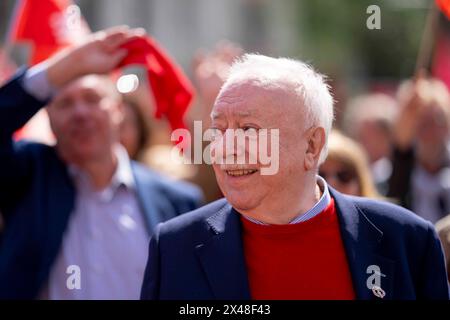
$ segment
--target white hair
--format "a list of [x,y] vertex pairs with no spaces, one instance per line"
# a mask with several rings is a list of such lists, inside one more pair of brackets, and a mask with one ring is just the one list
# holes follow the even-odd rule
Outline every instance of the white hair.
[[305,63],[300,61],[287,58],[274,58],[257,54],[245,54],[243,57],[235,61],[231,67],[227,79],[221,89],[219,95],[231,85],[237,82],[249,79],[255,80],[262,84],[275,84],[280,81],[290,84],[294,89],[295,94],[300,97],[305,111],[307,127],[316,126],[324,127],[325,132],[325,145],[321,152],[319,159],[319,165],[326,159],[328,148],[328,136],[331,130],[334,116],[333,109],[333,99],[328,86],[325,81],[326,77],[316,72],[312,67]]

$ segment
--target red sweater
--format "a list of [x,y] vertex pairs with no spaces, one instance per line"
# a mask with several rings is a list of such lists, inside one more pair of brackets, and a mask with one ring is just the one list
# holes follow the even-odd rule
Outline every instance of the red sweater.
[[286,225],[258,225],[242,217],[244,251],[252,299],[355,299],[350,272],[340,233],[339,224],[333,199],[329,206],[318,215],[302,223]]

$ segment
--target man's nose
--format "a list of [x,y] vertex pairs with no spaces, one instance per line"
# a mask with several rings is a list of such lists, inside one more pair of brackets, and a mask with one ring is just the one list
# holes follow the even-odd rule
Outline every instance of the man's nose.
[[224,138],[225,142],[225,152],[226,156],[241,156],[246,153],[245,152],[245,139],[243,136],[239,137],[240,134],[239,129],[227,129],[225,132]]
[[74,105],[72,112],[74,117],[79,118],[83,118],[88,117],[90,113],[90,109],[87,104],[82,101],[77,101]]

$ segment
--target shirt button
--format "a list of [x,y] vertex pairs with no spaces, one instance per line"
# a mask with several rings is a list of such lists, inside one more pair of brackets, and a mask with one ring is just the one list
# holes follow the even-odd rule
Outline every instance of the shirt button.
[[133,219],[132,217],[131,217],[127,214],[122,214],[119,219],[120,224],[126,229],[128,230],[132,230],[136,228],[136,223]]
[[108,188],[102,191],[98,194],[99,199],[101,203],[108,203],[112,201],[114,194],[114,190],[113,192],[112,188],[108,187]]

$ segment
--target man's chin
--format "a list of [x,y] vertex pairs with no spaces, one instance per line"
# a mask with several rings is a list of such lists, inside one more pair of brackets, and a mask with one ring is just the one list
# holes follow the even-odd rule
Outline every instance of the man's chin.
[[73,163],[80,163],[87,162],[98,157],[98,150],[92,147],[79,145],[80,146],[69,148],[66,152],[62,153],[65,155],[64,157],[66,161]]
[[255,197],[249,196],[251,195],[247,196],[245,194],[242,194],[238,195],[227,195],[225,196],[227,200],[233,207],[235,209],[238,211],[242,211],[243,212],[251,210],[257,207],[257,201],[255,201]]

